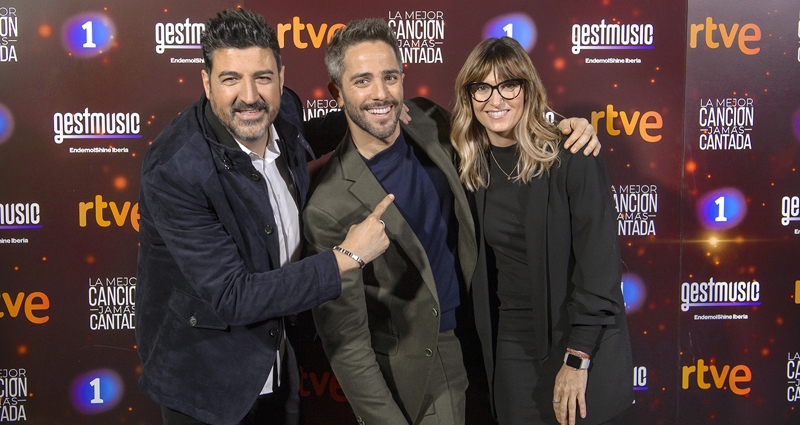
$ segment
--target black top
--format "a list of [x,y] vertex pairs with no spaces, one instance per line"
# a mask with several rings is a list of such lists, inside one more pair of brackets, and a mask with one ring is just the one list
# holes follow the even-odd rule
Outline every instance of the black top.
[[491,153],[488,158],[490,173],[489,186],[486,191],[485,222],[484,226],[485,240],[494,253],[498,289],[497,293],[500,301],[500,310],[523,309],[532,309],[531,277],[529,275],[527,264],[524,225],[526,212],[524,207],[527,203],[527,193],[531,186],[513,179],[519,174],[516,168],[517,152],[516,145],[506,147],[491,146]]

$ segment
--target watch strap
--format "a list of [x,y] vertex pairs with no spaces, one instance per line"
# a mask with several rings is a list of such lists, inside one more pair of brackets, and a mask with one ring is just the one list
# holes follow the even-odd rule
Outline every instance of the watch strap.
[[565,353],[564,362],[567,366],[577,370],[583,370],[588,369],[591,362],[589,358],[583,358],[580,356],[579,356],[569,352]]

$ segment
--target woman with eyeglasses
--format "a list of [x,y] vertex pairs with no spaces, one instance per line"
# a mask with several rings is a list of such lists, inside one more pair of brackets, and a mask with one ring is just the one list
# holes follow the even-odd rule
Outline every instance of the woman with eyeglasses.
[[457,76],[451,140],[459,156],[459,172],[462,183],[474,196],[478,229],[480,256],[472,287],[475,315],[492,397],[493,408],[500,424],[620,424],[624,410],[633,402],[631,353],[622,292],[616,216],[610,184],[603,161],[598,157],[573,155],[561,148],[562,133],[544,117],[549,110],[543,85],[525,50],[512,37],[486,39],[473,50]]

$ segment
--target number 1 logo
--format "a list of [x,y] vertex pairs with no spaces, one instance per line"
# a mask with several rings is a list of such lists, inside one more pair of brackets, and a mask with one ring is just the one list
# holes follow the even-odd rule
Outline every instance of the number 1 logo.
[[727,222],[727,219],[724,214],[725,214],[724,208],[725,202],[725,196],[721,196],[715,200],[715,203],[718,207],[718,213],[717,217],[714,218],[715,222]]
[[90,404],[102,404],[103,400],[100,394],[100,382],[101,382],[100,378],[96,378],[89,382],[89,383],[93,390],[93,398],[90,400]]
[[71,391],[72,401],[75,408],[80,412],[84,414],[95,414],[107,411],[118,405],[124,394],[124,387],[122,379],[118,373],[110,369],[97,369],[85,373],[74,380],[72,384]]
[[88,21],[81,26],[85,31],[86,35],[86,42],[81,45],[85,48],[96,48],[97,46],[93,41],[92,21]]
[[743,220],[747,213],[746,200],[743,194],[737,189],[728,187],[715,190],[705,194],[699,200],[697,206],[697,212],[700,223],[706,228],[710,230],[722,230],[731,228],[736,226]]
[[87,58],[96,56],[108,51],[112,46],[115,36],[115,26],[112,20],[106,14],[91,12],[74,16],[67,20],[63,27],[62,36],[62,41],[65,49],[72,57]]
[[533,20],[527,15],[523,13],[512,13],[498,16],[492,19],[484,26],[483,37],[486,38],[507,36],[516,39],[526,51],[530,52],[536,44],[537,36],[537,29]]

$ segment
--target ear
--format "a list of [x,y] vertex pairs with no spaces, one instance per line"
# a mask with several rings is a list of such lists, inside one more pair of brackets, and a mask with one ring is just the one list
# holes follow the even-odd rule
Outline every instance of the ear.
[[327,87],[331,95],[336,101],[340,108],[344,106],[344,101],[341,95],[341,91],[333,82],[329,82]]
[[284,76],[285,66],[282,65],[280,70],[279,72],[280,92],[282,94],[283,94],[284,82]]
[[210,77],[205,69],[201,70],[201,75],[205,92],[206,96],[209,100],[211,96],[210,91]]

